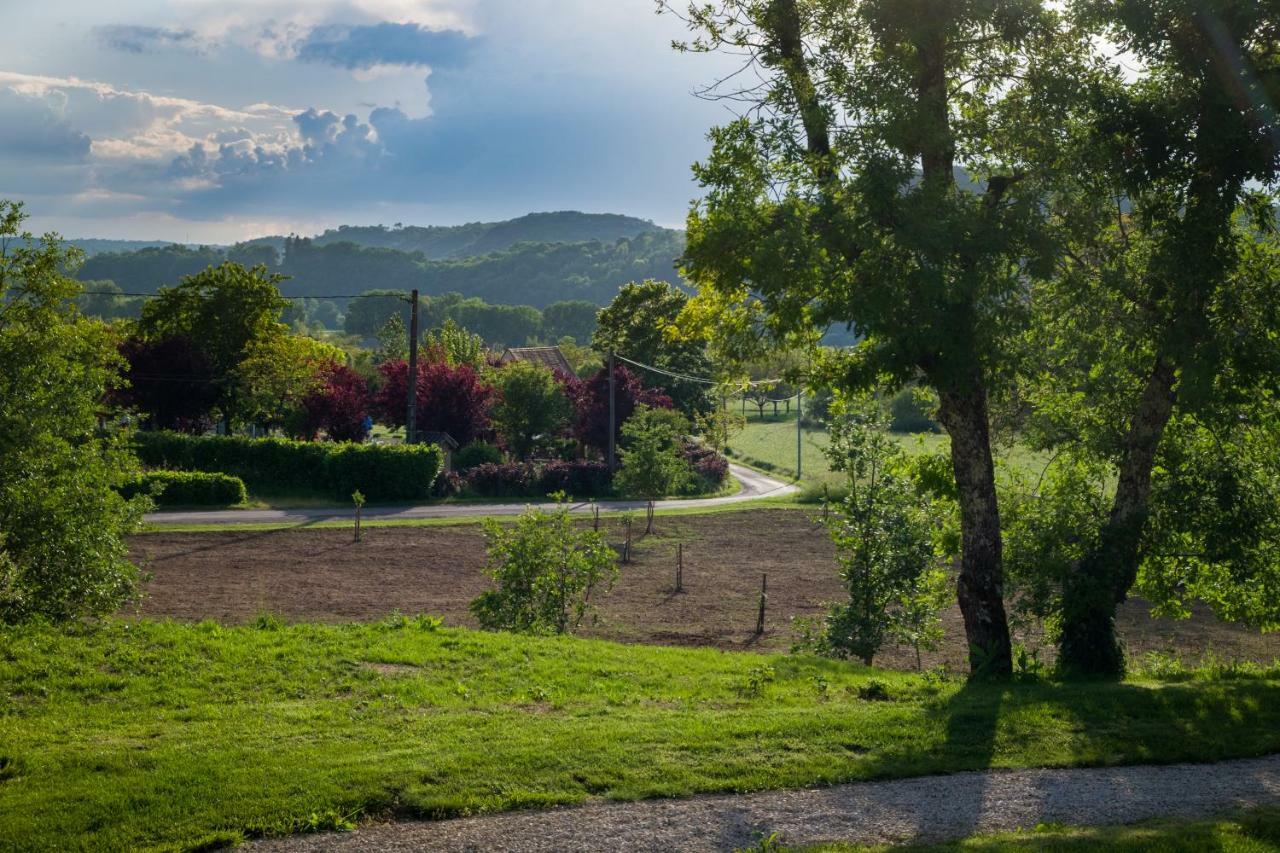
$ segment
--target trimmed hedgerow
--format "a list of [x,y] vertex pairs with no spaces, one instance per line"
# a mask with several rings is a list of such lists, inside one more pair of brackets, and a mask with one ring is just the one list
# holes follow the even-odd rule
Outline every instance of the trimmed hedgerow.
[[153,471],[144,474],[136,481],[127,485],[120,490],[124,497],[131,498],[139,494],[150,494],[158,506],[226,506],[243,503],[248,499],[245,483],[238,477],[217,473],[178,471]]
[[427,499],[442,465],[442,453],[436,445],[365,445],[350,443],[302,442],[276,438],[252,438],[233,436],[195,436],[166,432],[136,433],[135,445],[140,460],[148,467],[185,471],[215,472],[237,476],[254,492],[308,491],[323,492],[345,501],[357,488],[373,501]]

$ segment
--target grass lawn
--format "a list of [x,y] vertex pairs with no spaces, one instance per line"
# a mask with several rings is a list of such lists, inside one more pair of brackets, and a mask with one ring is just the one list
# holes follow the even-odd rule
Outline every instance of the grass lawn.
[[[748,416],[747,426],[730,439],[731,456],[739,461],[794,478],[796,466],[796,419],[794,414],[767,415],[762,421],[753,414]],[[824,452],[830,443],[826,429],[806,428],[801,433],[801,460],[803,480],[807,482],[836,484],[842,482],[843,476],[832,472]],[[909,453],[932,453],[947,450],[950,438],[942,434],[928,433],[915,434],[894,433],[893,438]],[[1017,469],[1038,472],[1047,460],[1045,455],[1020,447],[997,449],[998,463]]]
[[344,825],[365,817],[450,815],[576,802],[592,796],[626,799],[717,791],[744,791],[991,767],[1211,760],[1280,751],[1280,672],[1232,680],[1152,683],[980,686],[811,659],[476,633],[401,618],[374,625],[223,626],[121,621],[68,633],[38,628],[9,630],[0,642],[0,848],[52,849],[174,848]]
[[1244,814],[1196,822],[1159,821],[1129,826],[1094,828],[1073,828],[1054,825],[1041,826],[1034,831],[993,835],[944,844],[887,848],[829,845],[802,848],[807,853],[877,853],[892,850],[896,853],[1035,853],[1088,853],[1092,851],[1112,851],[1116,853],[1200,853],[1205,850],[1223,853],[1280,853],[1280,811],[1273,809],[1259,809]]

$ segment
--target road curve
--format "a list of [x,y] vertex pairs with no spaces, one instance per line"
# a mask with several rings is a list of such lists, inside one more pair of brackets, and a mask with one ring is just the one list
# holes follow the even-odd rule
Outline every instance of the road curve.
[[[144,520],[150,526],[247,525],[276,524],[284,525],[350,521],[354,516],[353,508],[321,508],[315,509],[265,510],[169,511],[148,514]],[[366,521],[407,521],[429,519],[516,515],[524,511],[529,501],[514,503],[486,504],[446,504],[411,506],[366,507],[361,517]],[[731,463],[730,474],[741,483],[741,489],[736,495],[710,498],[668,500],[657,502],[658,509],[688,509],[709,508],[746,502],[766,497],[784,496],[798,491],[795,486],[772,478],[754,470]],[[598,501],[602,512],[645,508],[643,500]],[[575,513],[584,514],[591,512],[592,504],[588,502],[576,502],[570,510]]]

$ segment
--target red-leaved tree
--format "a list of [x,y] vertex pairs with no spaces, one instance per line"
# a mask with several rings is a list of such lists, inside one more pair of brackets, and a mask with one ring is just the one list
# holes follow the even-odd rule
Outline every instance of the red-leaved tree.
[[366,419],[369,415],[371,403],[367,379],[343,364],[331,363],[322,368],[320,374],[320,387],[306,396],[302,402],[304,417],[304,433],[313,440],[322,430],[333,441],[364,441],[368,435]]
[[210,361],[190,339],[184,336],[171,336],[156,340],[146,340],[132,336],[121,343],[119,351],[128,364],[124,377],[128,382],[128,387],[120,389],[113,394],[116,401],[135,410],[144,417],[147,425],[154,428],[199,433],[213,425],[212,410],[219,400],[221,389]]
[[[418,365],[417,390],[417,427],[419,431],[438,431],[447,433],[461,445],[471,442],[489,430],[489,411],[495,396],[494,388],[484,383],[474,368],[465,364],[454,366],[441,361]],[[374,413],[381,423],[396,427],[404,427],[407,415],[408,366],[404,360],[386,362],[379,367],[383,382],[374,399]]]
[[[607,368],[603,368],[587,379],[583,380],[558,374],[573,405],[574,411],[573,433],[576,439],[605,453],[608,447],[609,403],[609,380]],[[659,389],[645,389],[640,379],[620,364],[615,369],[615,442],[620,440],[621,426],[640,404],[658,408],[672,408],[672,399]]]

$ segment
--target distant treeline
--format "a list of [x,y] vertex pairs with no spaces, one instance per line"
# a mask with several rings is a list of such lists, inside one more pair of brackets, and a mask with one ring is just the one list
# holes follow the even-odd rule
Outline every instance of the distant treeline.
[[249,266],[263,264],[291,278],[281,286],[286,296],[329,297],[359,293],[371,289],[418,290],[427,295],[458,293],[491,303],[531,305],[540,308],[565,300],[585,300],[604,306],[624,283],[648,278],[678,283],[676,265],[684,244],[684,234],[629,217],[564,213],[532,215],[503,223],[484,223],[444,228],[343,227],[312,238],[265,238],[229,247],[169,245],[124,252],[101,252],[90,257],[76,275],[83,280],[113,281],[126,292],[150,293],[227,259]]

